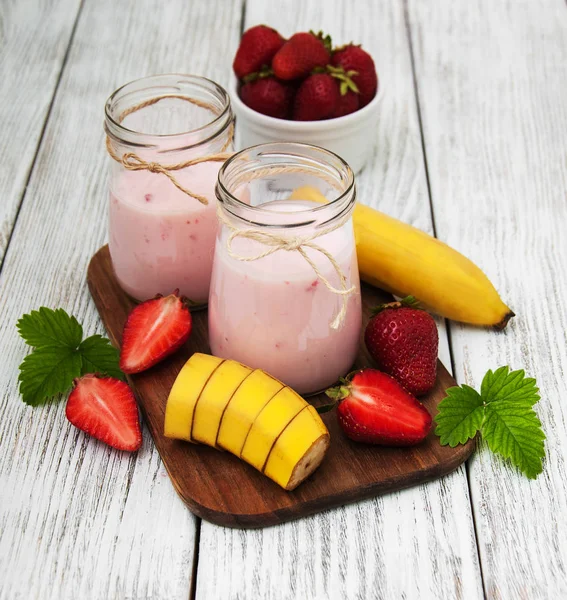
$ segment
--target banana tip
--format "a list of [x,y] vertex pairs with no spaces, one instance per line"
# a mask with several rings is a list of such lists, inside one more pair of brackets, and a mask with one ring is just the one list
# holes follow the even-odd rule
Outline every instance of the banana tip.
[[515,316],[516,316],[514,312],[510,309],[505,315],[501,321],[494,325],[494,328],[498,330],[503,330],[506,326],[508,324],[509,320]]

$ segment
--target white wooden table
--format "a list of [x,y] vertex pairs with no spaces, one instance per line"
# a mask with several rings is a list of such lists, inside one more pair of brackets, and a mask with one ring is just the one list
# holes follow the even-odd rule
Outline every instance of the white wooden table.
[[[567,343],[567,5],[565,0],[345,0],[272,2],[257,0],[0,0],[0,599],[8,599],[302,599],[559,599],[567,597]],[[360,200],[435,234],[478,262],[518,314],[503,334],[440,321],[442,359],[460,382],[478,386],[487,369],[507,364],[536,376],[543,396],[537,408],[547,435],[545,470],[536,482],[529,481],[481,447],[467,465],[441,480],[281,526],[253,531],[224,529],[195,518],[177,496],[146,430],[142,451],[130,458],[91,440],[66,422],[63,403],[32,409],[20,402],[17,383],[18,366],[27,350],[14,329],[19,315],[42,305],[65,308],[83,322],[86,334],[103,331],[84,279],[88,260],[106,240],[107,164],[102,127],[104,99],[119,85],[138,77],[163,72],[196,72],[226,85],[241,29],[264,21],[286,34],[311,28],[329,31],[337,42],[359,41],[375,56],[384,93],[373,161],[358,179]]]

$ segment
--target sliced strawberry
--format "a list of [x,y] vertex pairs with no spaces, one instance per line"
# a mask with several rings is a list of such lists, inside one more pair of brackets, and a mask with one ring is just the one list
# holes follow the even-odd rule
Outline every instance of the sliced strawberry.
[[365,369],[356,373],[346,384],[328,391],[329,396],[339,399],[337,413],[339,422],[346,435],[355,441],[381,445],[406,446],[417,444],[424,440],[431,428],[432,419],[426,408],[413,396],[406,391],[397,381],[390,376],[374,369]]
[[86,433],[115,448],[127,451],[135,451],[139,449],[142,443],[142,439],[136,402],[133,393],[127,384],[115,378],[87,374],[75,381],[75,386],[69,397],[66,407],[66,417],[73,425]]
[[133,309],[129,315],[124,328],[120,364],[122,371],[129,374],[141,372],[153,366],[174,352],[189,338],[192,327],[192,319],[189,309],[177,292],[165,297],[159,295],[155,298],[144,302]]

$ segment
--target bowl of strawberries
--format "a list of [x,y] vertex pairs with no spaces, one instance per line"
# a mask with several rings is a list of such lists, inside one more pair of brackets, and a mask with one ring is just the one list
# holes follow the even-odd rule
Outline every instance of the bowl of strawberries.
[[381,88],[372,57],[358,45],[352,44],[333,48],[330,37],[313,31],[296,33],[286,40],[276,30],[265,25],[257,25],[244,32],[233,62],[234,77],[231,85],[230,94],[236,115],[237,143],[240,148],[276,141],[296,141],[320,146],[341,156],[356,173],[363,168],[372,152],[378,121],[378,108]]

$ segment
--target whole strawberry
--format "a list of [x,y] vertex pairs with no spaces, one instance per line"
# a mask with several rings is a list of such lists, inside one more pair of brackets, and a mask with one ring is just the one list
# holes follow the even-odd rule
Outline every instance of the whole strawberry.
[[277,80],[273,77],[264,77],[245,83],[240,90],[240,95],[242,102],[257,112],[276,118],[285,119],[290,117],[294,93],[293,87],[286,83]]
[[321,73],[308,76],[298,89],[295,98],[293,110],[293,119],[300,121],[311,121],[327,119],[331,117],[335,111],[339,102],[340,94],[339,88],[334,77],[326,73]]
[[371,56],[359,46],[353,45],[348,45],[334,52],[331,61],[332,66],[342,67],[346,72],[351,71],[357,72],[357,75],[353,75],[352,79],[359,89],[359,100],[361,108],[368,104],[376,94],[378,86],[378,80],[375,65]]
[[359,108],[359,95],[351,90],[347,90],[345,94],[340,94],[338,102],[334,112],[331,115],[332,118],[340,117],[356,112]]
[[273,58],[272,63],[272,68],[276,77],[282,80],[292,80],[308,76],[314,68],[326,66],[330,60],[330,37],[323,38],[322,34],[316,35],[311,32],[301,32],[293,35],[277,52]]
[[334,111],[330,116],[333,118],[344,116],[355,112],[359,107],[359,92],[358,88],[354,82],[353,77],[357,72],[351,71],[346,72],[342,67],[335,67],[328,65],[326,69],[329,74],[334,78],[338,87],[340,93],[338,101]]
[[250,74],[259,71],[264,65],[269,66],[273,57],[283,45],[285,41],[277,31],[265,25],[258,25],[247,30],[243,35],[233,63],[233,69],[236,75],[241,79]]
[[410,296],[401,301],[383,305],[377,308],[375,316],[369,322],[365,331],[365,343],[369,352],[381,370],[391,375],[411,393],[417,396],[425,394],[433,388],[436,378],[438,347],[438,333],[435,321],[427,312],[415,307],[416,301]]
[[[417,444],[423,441],[431,430],[432,418],[426,408],[413,396],[409,393],[391,376],[374,369],[366,368],[341,381],[341,386],[325,391],[328,396],[338,401],[337,414],[339,423],[347,437],[355,441],[373,444],[392,446],[408,446]],[[320,413],[331,409],[335,405],[329,405],[318,409]]]

